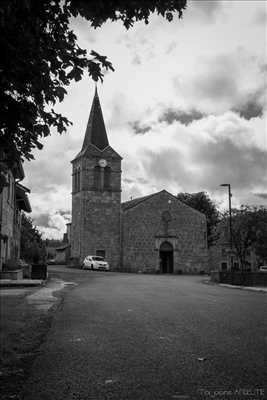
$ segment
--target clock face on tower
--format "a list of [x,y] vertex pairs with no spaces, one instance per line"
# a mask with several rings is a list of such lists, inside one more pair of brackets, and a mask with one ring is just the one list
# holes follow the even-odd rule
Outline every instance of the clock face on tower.
[[100,159],[98,162],[99,166],[104,168],[105,167],[107,166],[107,161],[104,159]]

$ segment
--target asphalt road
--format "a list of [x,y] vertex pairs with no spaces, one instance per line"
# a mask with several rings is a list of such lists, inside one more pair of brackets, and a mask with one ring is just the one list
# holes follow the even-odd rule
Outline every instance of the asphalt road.
[[67,292],[63,303],[57,312],[46,342],[42,346],[40,354],[34,363],[31,376],[26,385],[24,400],[103,400],[108,399],[125,400],[196,399],[229,399],[264,400],[263,390],[266,374],[266,294],[204,284],[201,277],[122,274],[117,273],[68,270],[59,275],[67,280],[80,283]]

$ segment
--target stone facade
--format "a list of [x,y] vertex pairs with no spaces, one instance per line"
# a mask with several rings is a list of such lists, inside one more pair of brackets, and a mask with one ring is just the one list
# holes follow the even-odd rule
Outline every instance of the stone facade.
[[[18,260],[20,256],[21,218],[21,210],[28,212],[32,212],[27,194],[31,191],[17,182],[16,179],[22,180],[24,177],[24,173],[21,162],[18,160],[14,162],[13,168],[9,168],[6,163],[6,167],[1,173],[5,178],[7,185],[1,188],[0,193],[0,271],[1,271],[5,263],[10,260]],[[3,153],[0,157],[4,158]]]
[[14,258],[16,244],[14,235],[15,215],[15,179],[13,174],[11,170],[8,170],[6,176],[7,176],[8,186],[4,187],[0,195],[0,232],[1,236],[0,241],[0,267],[2,270],[2,264],[8,260]]
[[[72,204],[72,224],[71,239],[72,257],[79,258],[81,262],[86,255],[104,254],[109,261],[111,268],[116,269],[120,262],[120,215],[121,193],[121,157],[109,146],[102,151],[98,149],[94,146],[90,145],[84,154],[73,161],[73,171],[79,169],[80,186],[77,191],[73,189]],[[99,167],[99,160],[105,159],[107,164],[105,167]],[[108,168],[109,179],[105,186],[105,171]],[[73,188],[74,186],[74,177],[73,179]],[[96,179],[96,172],[98,175]]]
[[162,265],[161,249],[164,244],[169,243],[169,253],[173,252],[172,270],[167,272],[180,273],[195,273],[206,270],[207,266],[207,243],[206,220],[205,216],[182,203],[174,196],[164,190],[138,201],[134,200],[132,205],[128,202],[122,205],[123,215],[122,246],[123,261],[122,268],[129,271],[158,272],[163,272]]

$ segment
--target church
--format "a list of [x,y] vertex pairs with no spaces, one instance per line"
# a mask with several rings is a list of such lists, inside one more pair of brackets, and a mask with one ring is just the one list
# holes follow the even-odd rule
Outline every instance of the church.
[[81,150],[72,162],[72,205],[71,242],[71,257],[82,262],[86,255],[97,255],[105,257],[113,271],[156,273],[199,273],[207,270],[208,259],[206,219],[205,215],[184,204],[173,195],[165,190],[121,203],[121,168],[122,158],[109,144],[98,94],[96,89],[92,104],[84,139]]

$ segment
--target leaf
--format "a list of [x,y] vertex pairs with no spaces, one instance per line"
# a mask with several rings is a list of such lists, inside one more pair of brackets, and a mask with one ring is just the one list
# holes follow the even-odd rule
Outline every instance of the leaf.
[[55,91],[56,92],[56,96],[58,97],[60,102],[62,102],[64,98],[65,94],[67,94],[67,91],[62,87],[57,87]]

